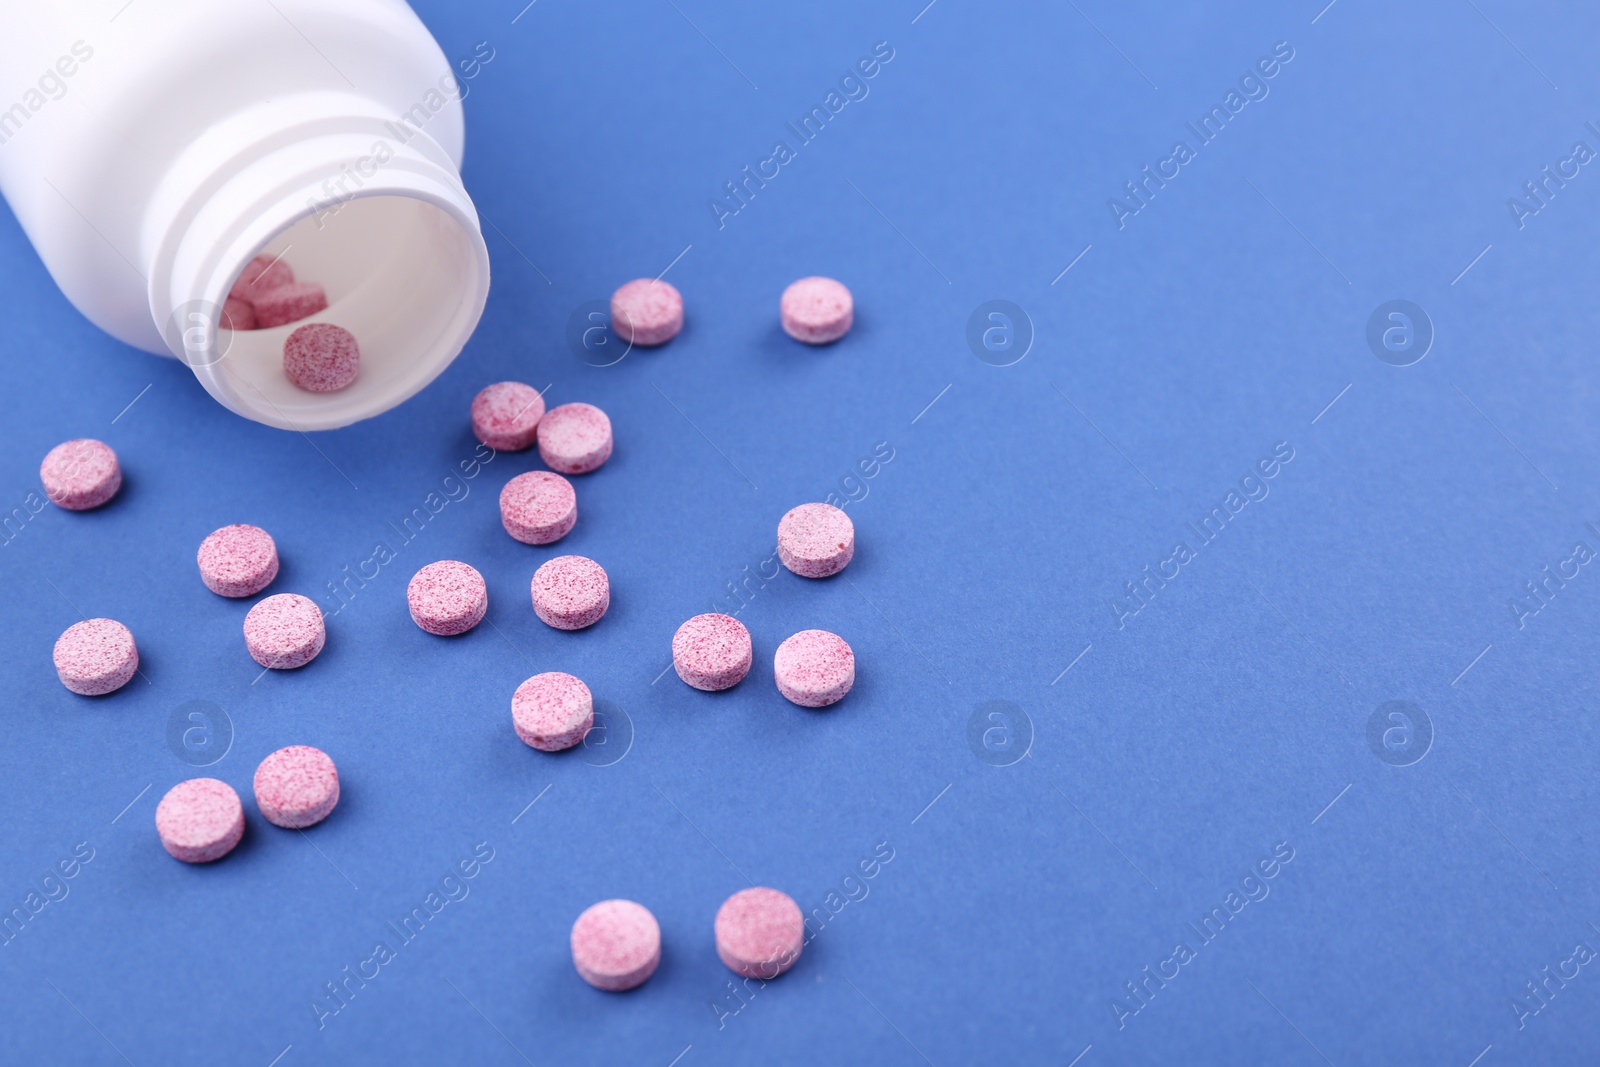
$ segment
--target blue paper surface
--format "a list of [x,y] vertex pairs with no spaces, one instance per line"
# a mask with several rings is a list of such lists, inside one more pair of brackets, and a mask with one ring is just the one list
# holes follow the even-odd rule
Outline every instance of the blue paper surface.
[[[0,939],[0,1062],[112,1064],[1156,1064],[1587,1064],[1600,1034],[1600,883],[1593,635],[1600,620],[1600,404],[1594,354],[1597,196],[1600,107],[1592,11],[1573,3],[1268,4],[819,2],[778,8],[708,2],[444,4],[417,5],[451,59],[472,59],[465,180],[485,218],[496,280],[482,325],[458,362],[423,394],[372,422],[309,437],[244,422],[209,400],[185,366],[136,353],[100,334],[62,299],[9,214],[0,220],[0,279],[6,300],[0,570],[6,735],[0,746],[0,912],[24,914]],[[466,412],[479,387],[506,378],[604,407],[616,426],[616,455],[578,483],[579,525],[548,549],[514,543],[497,521],[498,489],[538,455],[478,453]],[[284,560],[272,591],[311,595],[331,613],[326,651],[303,671],[259,673],[239,634],[248,605],[207,593],[193,563],[202,536],[233,521],[271,530]],[[716,958],[710,925],[721,900],[751,882],[785,889],[812,918],[806,953],[782,979],[742,986]],[[661,970],[635,993],[604,995],[572,973],[567,932],[588,904],[619,895],[648,905],[664,930]],[[688,325],[673,343],[599,368],[568,344],[615,285],[661,272],[684,292]],[[224,778],[244,796],[250,829],[235,854],[204,868],[175,863],[159,846],[152,813],[168,787],[198,773]],[[550,756],[517,742],[507,704],[524,677],[557,668],[585,678],[610,717],[604,744]],[[344,798],[327,823],[300,834],[266,825],[249,794],[258,761],[295,742],[323,747],[339,763]],[[83,615],[117,617],[138,637],[143,675],[112,697],[79,699],[55,680],[51,644]],[[814,626],[844,635],[860,661],[855,691],[824,712],[788,705],[773,687],[771,653],[784,636]],[[857,523],[856,560],[830,581],[773,572],[774,526],[788,507],[834,496]],[[752,675],[721,695],[689,690],[667,668],[678,623],[735,608],[756,642]],[[127,472],[119,498],[90,514],[28,507],[44,452],[78,435],[107,440]],[[490,584],[489,626],[440,640],[410,622],[403,592],[416,568],[446,557],[473,562]],[[561,634],[536,620],[527,597],[532,570],[560,552],[595,557],[614,583],[611,611],[592,631]],[[779,331],[777,294],[806,274],[837,276],[856,293],[856,328],[837,345],[811,350]]]

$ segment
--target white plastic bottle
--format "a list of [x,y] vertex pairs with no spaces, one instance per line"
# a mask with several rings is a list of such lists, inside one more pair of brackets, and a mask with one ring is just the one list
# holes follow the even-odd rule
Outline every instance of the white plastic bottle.
[[[463,84],[419,18],[400,0],[0,0],[0,189],[64,294],[98,326],[138,349],[184,359],[214,398],[245,417],[289,429],[325,429],[387,411],[425,386],[457,356],[481,316],[489,286],[488,256],[476,212],[460,181]],[[300,323],[249,332],[219,328],[221,303],[245,264],[260,253],[281,254],[299,278],[323,284],[331,307],[306,321],[334,321],[356,335],[363,364],[357,382],[339,392],[320,394],[298,390],[282,374],[282,340]]]

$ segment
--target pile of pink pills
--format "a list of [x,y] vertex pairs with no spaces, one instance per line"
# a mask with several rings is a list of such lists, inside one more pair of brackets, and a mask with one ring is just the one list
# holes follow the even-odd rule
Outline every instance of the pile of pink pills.
[[297,282],[292,268],[280,258],[263,254],[253,258],[242,271],[227,295],[223,313],[223,326],[237,330],[263,329],[283,325],[300,320],[327,309],[328,301],[322,286],[315,283]]
[[[241,840],[247,825],[243,806],[235,789],[219,779],[204,777],[180,781],[163,796],[154,818],[160,842],[175,859],[194,864],[214,862],[231,852]],[[293,745],[274,751],[259,764],[253,779],[253,792],[261,815],[274,825],[289,829],[304,829],[327,819],[339,801],[340,789],[337,769],[327,754],[311,746]]]

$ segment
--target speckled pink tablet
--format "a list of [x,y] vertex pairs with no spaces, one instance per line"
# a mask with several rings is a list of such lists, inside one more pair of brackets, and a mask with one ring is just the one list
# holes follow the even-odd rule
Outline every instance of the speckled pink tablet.
[[464,562],[447,560],[430,564],[417,571],[408,585],[407,598],[411,616],[418,626],[430,633],[443,636],[453,636],[471,631],[484,617],[488,604],[486,583],[479,571]]
[[609,418],[600,408],[584,403],[567,403],[550,410],[540,421],[536,432],[540,456],[549,467],[564,474],[583,474],[597,469],[611,456],[613,448],[612,428]]
[[679,677],[692,687],[706,691],[718,691],[730,688],[745,678],[752,665],[752,642],[748,629],[733,616],[717,613],[707,613],[690,618],[677,629],[672,642],[673,663]]
[[852,688],[855,678],[855,660],[852,649],[843,639],[828,631],[812,629],[794,634],[779,645],[774,658],[774,670],[777,687],[783,696],[797,705],[813,708],[828,706],[842,699]]
[[139,657],[133,636],[127,627],[113,619],[97,618],[76,623],[63,632],[54,645],[53,659],[60,680],[67,689],[80,695],[93,696],[108,694],[124,686],[137,672]]
[[263,254],[253,258],[244,268],[230,290],[229,297],[253,303],[260,296],[276,288],[295,283],[295,276],[290,266],[279,257]]
[[595,561],[582,556],[568,555],[550,559],[537,569],[531,583],[532,604],[538,617],[551,627],[564,630],[578,630],[592,625],[605,615],[610,603],[609,581],[605,570]]
[[237,330],[253,330],[257,328],[255,312],[253,307],[246,299],[230,296],[225,299],[220,325],[222,329]]
[[647,347],[663,344],[679,333],[683,323],[683,302],[680,292],[670,283],[651,279],[638,279],[622,285],[611,297],[612,327],[622,339],[636,345]]
[[235,790],[226,783],[214,778],[196,778],[181,782],[168,791],[156,809],[155,822],[162,844],[172,856],[187,863],[205,863],[221,858],[238,844],[246,827],[242,803]]
[[246,616],[243,626],[247,647],[253,659],[263,667],[277,669],[290,669],[302,667],[316,657],[324,647],[326,635],[322,611],[309,598],[296,594],[283,593],[267,597],[253,606]]
[[337,391],[350,385],[358,376],[360,367],[360,349],[355,337],[342,327],[327,323],[314,323],[295,329],[285,340],[283,365],[286,376],[298,387],[311,392],[324,393]]
[[801,911],[793,899],[776,889],[753,887],[734,894],[718,909],[714,925],[718,955],[726,966],[742,976],[768,980],[786,972],[798,959],[805,945],[805,932]]
[[208,535],[201,544],[196,558],[203,583],[213,592],[223,596],[235,598],[253,596],[268,586],[279,573],[279,560],[274,540],[265,530],[249,524],[236,524],[223,527]]
[[661,958],[661,941],[659,925],[651,912],[639,903],[614,898],[594,904],[584,911],[573,925],[570,939],[574,965],[582,978],[596,988],[608,991],[623,991],[635,988],[647,980],[656,970]]
[[810,344],[826,344],[837,340],[849,331],[853,323],[853,299],[849,289],[837,281],[829,278],[814,276],[800,279],[787,287],[781,297],[780,310],[783,329],[794,339]]
[[258,328],[270,328],[298,321],[327,309],[329,304],[323,287],[316,283],[296,283],[278,286],[260,293],[252,301],[256,316]]
[[562,672],[547,672],[530,677],[515,690],[512,702],[513,723],[519,738],[529,746],[547,752],[561,751],[581,743],[593,724],[593,700],[589,688],[578,678]]
[[503,526],[512,537],[525,543],[539,545],[553,543],[571,531],[577,519],[576,494],[570,482],[559,475],[543,471],[532,471],[513,477],[500,493],[500,507]]
[[309,827],[326,819],[339,801],[340,787],[336,766],[329,756],[313,746],[294,745],[277,750],[263,760],[254,775],[253,784],[256,801],[263,816],[276,826],[294,829]]
[[810,503],[798,506],[784,515],[778,526],[778,554],[783,564],[796,575],[809,578],[822,578],[838,573],[852,560],[854,545],[854,530],[852,521],[841,509],[825,503]]
[[545,411],[545,404],[541,394],[531,386],[520,382],[508,381],[489,385],[478,393],[471,404],[471,421],[475,435],[479,440],[497,451],[514,452],[526,450],[535,443],[537,426]]
[[40,466],[40,478],[47,495],[54,504],[69,510],[88,510],[105,504],[116,495],[122,484],[122,477],[116,453],[107,445],[95,439],[76,439],[62,443],[49,451]]

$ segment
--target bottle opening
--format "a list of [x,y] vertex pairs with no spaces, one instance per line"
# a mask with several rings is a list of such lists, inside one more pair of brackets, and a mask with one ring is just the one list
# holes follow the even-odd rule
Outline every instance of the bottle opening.
[[[343,426],[386,410],[425,387],[461,349],[476,324],[487,292],[487,261],[480,233],[466,228],[456,216],[427,201],[407,196],[374,194],[330,206],[287,227],[257,252],[289,264],[297,281],[320,283],[329,303],[325,310],[285,325],[249,330],[216,330],[214,357],[195,367],[210,390],[227,394],[231,407],[248,409],[253,418],[286,428],[308,430]],[[360,346],[360,371],[354,383],[334,393],[311,393],[292,384],[283,369],[283,343],[296,328],[321,321],[348,329]],[[208,302],[218,308],[249,260],[232,265],[225,287]]]

